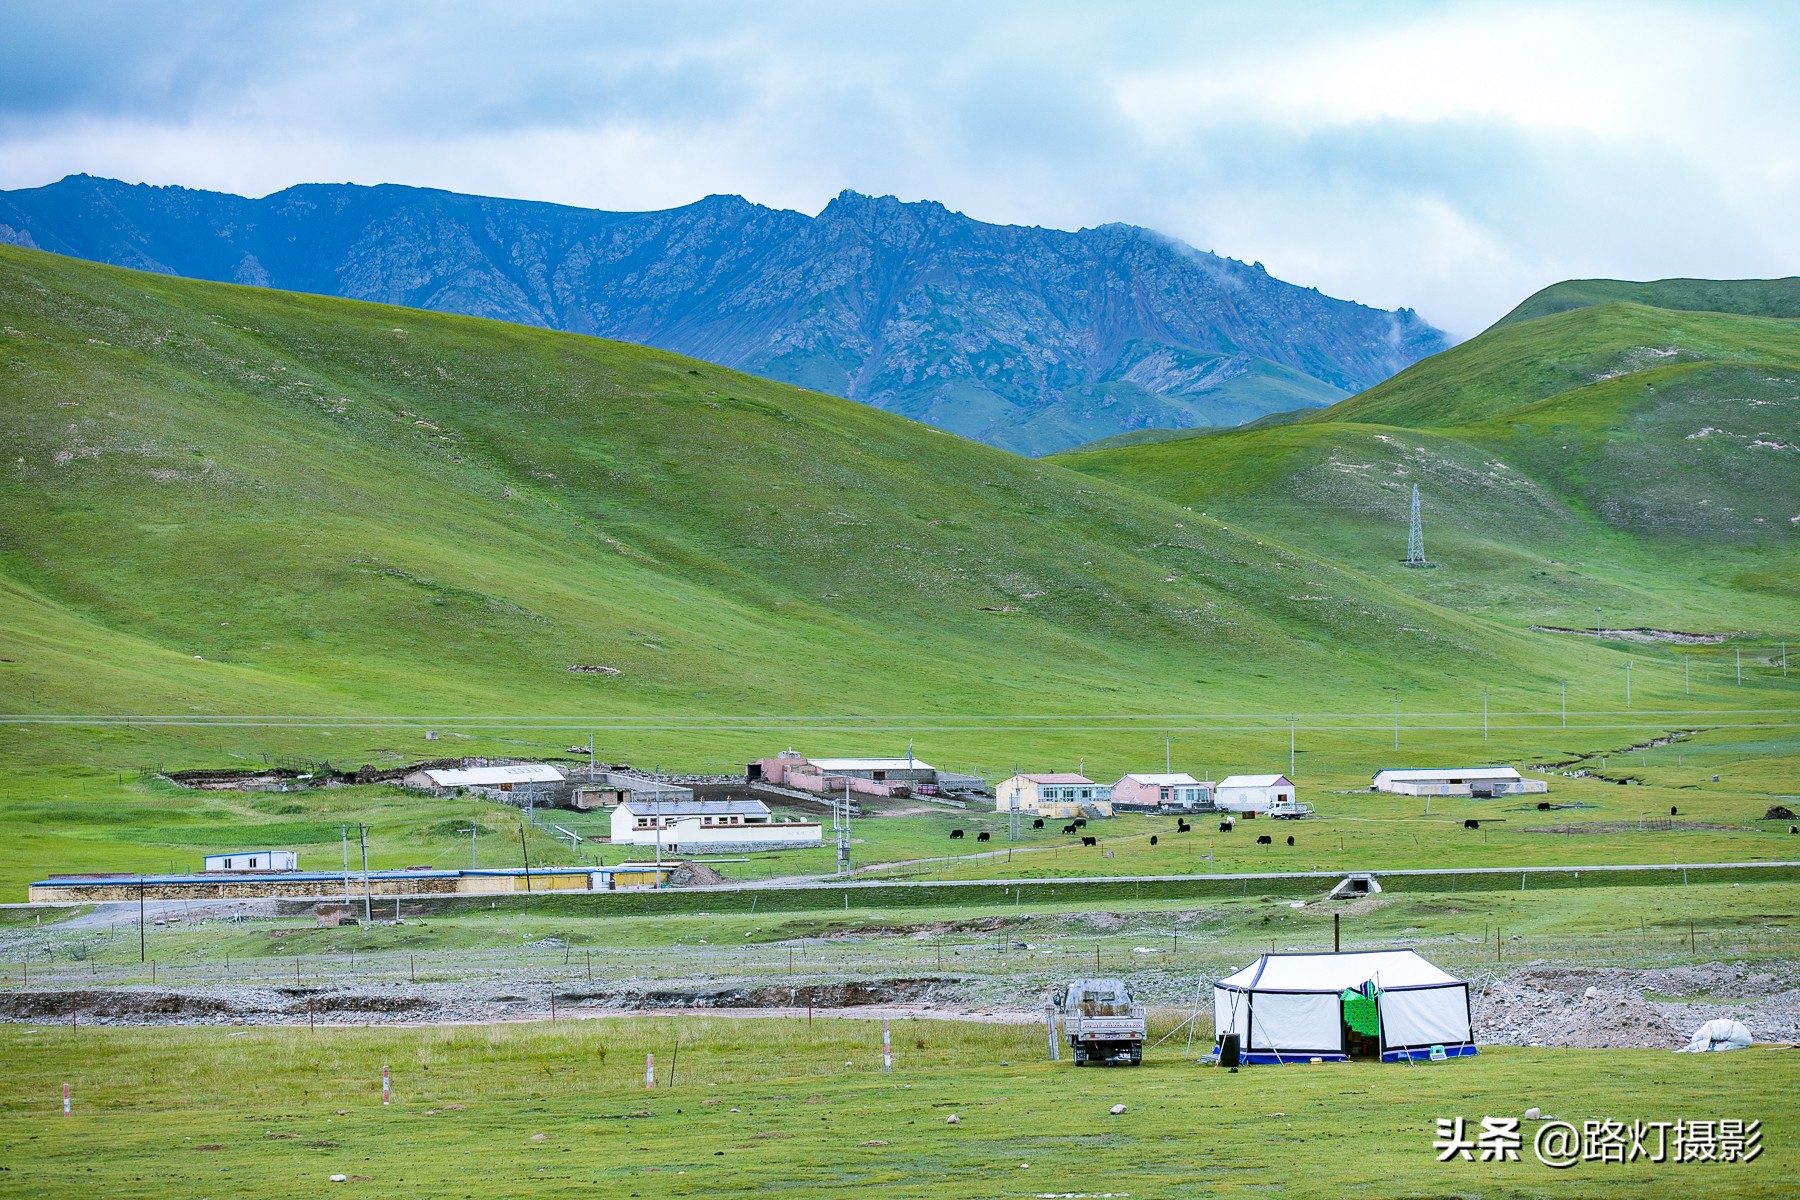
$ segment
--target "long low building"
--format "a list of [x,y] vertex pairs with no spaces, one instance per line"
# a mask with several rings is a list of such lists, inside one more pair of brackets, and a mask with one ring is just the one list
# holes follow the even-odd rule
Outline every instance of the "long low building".
[[780,820],[761,800],[687,800],[668,802],[632,799],[614,808],[609,825],[613,845],[660,846],[664,853],[709,853],[803,848],[822,845],[822,827],[818,822]]
[[[28,901],[38,903],[193,899],[198,900],[273,898],[343,900],[347,888],[352,902],[361,899],[365,888],[361,871],[345,872],[267,872],[232,874],[216,871],[204,874],[168,875],[96,874],[57,876],[28,884]],[[684,865],[675,859],[661,864],[629,862],[610,867],[553,867],[533,868],[370,871],[367,892],[372,897],[483,895],[555,891],[613,891],[655,886],[659,875],[663,884]]]
[[1371,790],[1387,793],[1417,796],[1491,797],[1495,796],[1544,793],[1549,790],[1547,781],[1524,779],[1516,769],[1509,767],[1476,767],[1444,769],[1385,769],[1374,774]]

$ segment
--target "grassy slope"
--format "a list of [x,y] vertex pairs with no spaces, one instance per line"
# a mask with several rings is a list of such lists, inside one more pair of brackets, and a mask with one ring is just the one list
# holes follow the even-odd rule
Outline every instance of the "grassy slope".
[[[7,249],[4,312],[9,468],[0,489],[8,625],[17,628],[7,679],[18,708],[139,708],[204,698],[225,707],[276,690],[291,704],[465,707],[528,691],[538,711],[559,703],[647,711],[704,700],[715,710],[791,703],[815,686],[849,683],[881,705],[1012,704],[1020,687],[1085,705],[1146,674],[1177,687],[1199,662],[1231,672],[1292,643],[1373,663],[1394,648],[1400,623],[1429,623],[1441,651],[1408,655],[1426,675],[1435,656],[1512,653],[1504,638],[1320,563],[1295,564],[1331,576],[1343,599],[1329,611],[1296,599],[1271,564],[1291,553],[1120,488],[1109,488],[863,408],[644,349],[490,323],[146,276]],[[610,682],[566,674],[572,662],[600,662],[624,673]],[[896,668],[924,653],[942,673]],[[78,681],[66,670],[72,652],[89,661]],[[791,663],[832,663],[797,680]]]
[[1349,422],[1437,428],[1493,418],[1526,404],[1609,379],[1655,368],[1701,362],[1792,365],[1800,361],[1800,320],[1675,311],[1615,302],[1497,326],[1478,337],[1413,366],[1370,390],[1303,418],[1307,423],[1340,424]]
[[[1064,465],[1287,538],[1337,562],[1351,562],[1432,602],[1521,623],[1589,627],[1598,605],[1607,624],[1781,636],[1794,629],[1795,518],[1800,507],[1800,321],[1665,312],[1615,304],[1499,327],[1328,411],[1288,426],[1059,458]],[[1422,488],[1428,554],[1445,569],[1411,573],[1400,567],[1410,486]]]

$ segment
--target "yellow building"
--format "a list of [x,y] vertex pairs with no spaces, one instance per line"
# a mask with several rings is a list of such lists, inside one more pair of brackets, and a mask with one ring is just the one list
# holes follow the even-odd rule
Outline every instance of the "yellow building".
[[1077,773],[1021,774],[1003,780],[996,788],[996,811],[1003,813],[1017,811],[1048,820],[1070,820],[1081,817],[1112,817],[1113,811],[1109,789]]

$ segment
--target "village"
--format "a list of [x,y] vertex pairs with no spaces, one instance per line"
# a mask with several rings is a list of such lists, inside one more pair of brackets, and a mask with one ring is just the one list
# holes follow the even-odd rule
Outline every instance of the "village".
[[[1125,814],[1174,817],[1179,834],[1193,830],[1188,817],[1217,819],[1219,833],[1231,833],[1238,821],[1302,821],[1315,815],[1314,804],[1300,800],[1297,785],[1285,774],[1235,774],[1214,781],[1183,772],[1127,772],[1108,785],[1076,772],[1016,772],[991,786],[979,775],[943,771],[910,754],[900,757],[807,757],[792,749],[749,762],[740,777],[657,775],[614,764],[489,760],[435,763],[385,771],[388,781],[423,800],[469,798],[521,810],[528,824],[547,829],[596,862],[560,864],[476,867],[473,843],[469,869],[435,866],[369,870],[366,840],[359,838],[360,868],[354,866],[347,827],[341,864],[303,868],[293,848],[242,848],[207,854],[198,873],[133,874],[57,870],[28,886],[30,903],[242,898],[367,897],[473,896],[529,892],[602,892],[701,886],[725,880],[704,861],[708,857],[823,847],[829,833],[842,844],[836,875],[848,872],[848,833],[852,819],[902,819],[910,801],[947,813],[991,811],[1009,819],[1002,838],[1016,842],[1025,831],[1058,833],[1097,850],[1104,834],[1100,823]],[[1374,774],[1368,791],[1403,796],[1484,799],[1545,793],[1549,784],[1506,766],[1385,769]],[[329,781],[278,771],[249,775],[204,771],[171,773],[170,778],[187,786],[284,790]],[[586,837],[556,822],[556,812],[605,814],[607,834]],[[951,828],[948,840],[992,843],[996,831]]]

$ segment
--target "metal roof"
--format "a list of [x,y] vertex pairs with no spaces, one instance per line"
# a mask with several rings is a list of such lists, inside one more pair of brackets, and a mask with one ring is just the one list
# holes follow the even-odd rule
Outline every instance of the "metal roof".
[[1378,781],[1384,777],[1390,780],[1420,781],[1425,780],[1447,780],[1453,777],[1460,779],[1519,779],[1523,776],[1513,767],[1479,767],[1474,768],[1440,769],[1384,769],[1376,773],[1372,778]]
[[666,816],[699,815],[769,815],[769,806],[760,800],[701,800],[697,799],[663,800],[633,798],[622,802],[618,807],[640,815],[660,814]]
[[807,761],[812,765],[826,771],[887,770],[919,770],[936,771],[934,767],[922,760],[903,758],[812,758]]
[[1052,785],[1075,784],[1084,784],[1091,785],[1096,782],[1078,773],[1049,773],[1041,774],[1023,773],[1015,777],[1034,783]]
[[1148,774],[1128,773],[1121,777],[1120,783],[1127,779],[1142,784],[1157,786],[1212,786],[1209,784],[1204,784],[1185,773],[1163,774]]
[[546,764],[509,764],[500,766],[459,769],[428,769],[423,773],[438,786],[493,786],[510,783],[562,783],[565,775],[558,769]]
[[1267,787],[1282,784],[1292,785],[1292,781],[1282,774],[1271,775],[1234,775],[1221,780],[1218,784],[1217,788],[1234,787]]

